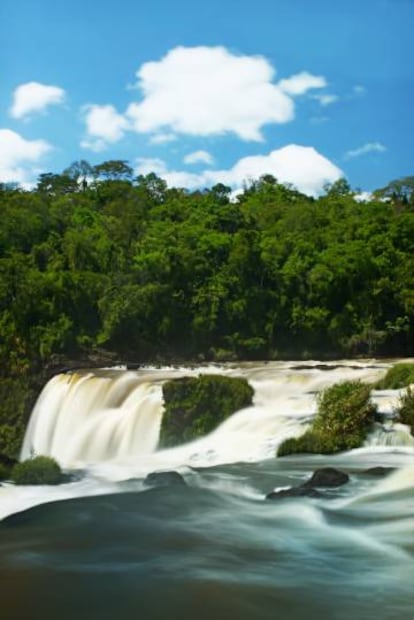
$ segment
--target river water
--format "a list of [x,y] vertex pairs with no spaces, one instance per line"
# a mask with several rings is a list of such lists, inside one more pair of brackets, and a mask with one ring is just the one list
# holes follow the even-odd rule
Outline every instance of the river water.
[[[274,363],[192,369],[146,369],[136,372],[111,370],[54,377],[44,390],[33,413],[22,452],[23,458],[32,452],[53,455],[69,470],[81,471],[80,480],[56,487],[16,487],[7,484],[0,488],[0,581],[2,617],[8,620],[36,617],[50,619],[164,618],[303,619],[407,620],[414,617],[414,440],[406,428],[390,419],[399,395],[396,391],[373,392],[373,398],[391,421],[375,429],[362,449],[333,456],[273,457],[282,439],[302,433],[315,412],[315,394],[328,385],[348,378],[374,381],[386,371],[386,362],[343,362],[329,364]],[[168,377],[201,372],[217,372],[247,377],[256,392],[253,406],[232,416],[209,437],[175,449],[155,450],[162,414],[161,383]],[[302,484],[318,467],[334,466],[350,474],[348,485],[324,491],[322,497],[265,501],[270,490]],[[149,488],[142,481],[147,472],[172,468],[182,474],[187,485]],[[394,469],[387,476],[374,476],[366,470],[379,465]]]

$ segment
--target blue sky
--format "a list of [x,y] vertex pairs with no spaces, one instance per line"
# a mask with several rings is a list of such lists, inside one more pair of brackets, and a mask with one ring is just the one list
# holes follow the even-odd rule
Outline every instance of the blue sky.
[[309,194],[317,194],[325,184],[345,174],[354,189],[373,190],[393,179],[413,174],[414,37],[414,0],[364,0],[341,2],[322,0],[210,0],[206,2],[153,0],[147,3],[130,0],[110,1],[2,0],[0,8],[1,37],[0,50],[0,180],[30,184],[40,172],[59,172],[74,160],[85,159],[94,164],[110,159],[127,159],[138,174],[153,170],[173,185],[193,187],[223,182],[238,188],[245,179],[269,172]]

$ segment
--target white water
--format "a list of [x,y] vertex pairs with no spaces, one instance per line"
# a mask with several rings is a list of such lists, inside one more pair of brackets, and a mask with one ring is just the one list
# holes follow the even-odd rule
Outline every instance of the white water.
[[[246,365],[239,368],[219,367],[180,369],[143,370],[135,372],[119,370],[96,373],[58,375],[47,384],[37,402],[28,427],[21,454],[23,460],[34,454],[42,454],[54,457],[66,468],[87,467],[110,463],[110,467],[127,467],[131,476],[160,467],[200,466],[241,461],[259,461],[274,456],[277,447],[285,438],[298,436],[304,432],[316,409],[316,394],[330,384],[347,379],[375,380],[383,373],[386,365],[359,364],[351,366],[344,364],[326,366],[331,370],[321,370],[315,363],[303,368],[298,364],[271,363],[264,365]],[[244,376],[255,389],[254,405],[234,414],[210,435],[199,440],[173,449],[156,451],[163,409],[161,383],[167,379],[190,374],[197,375],[204,372]],[[367,446],[414,446],[414,441],[408,428],[390,421],[385,425],[379,425],[367,440]],[[381,411],[389,415],[397,403],[399,391],[375,392],[373,398]]]
[[[49,488],[25,489],[9,485],[0,490],[0,517],[44,501],[113,491],[113,484],[132,478],[141,478],[151,471],[163,469],[185,470],[188,466],[201,467],[240,462],[255,462],[274,457],[278,446],[285,438],[302,435],[315,413],[317,392],[332,384],[347,379],[377,380],[389,365],[385,363],[343,362],[327,365],[323,371],[316,362],[302,366],[298,363],[243,364],[239,367],[221,366],[173,369],[145,369],[138,371],[113,370],[57,375],[45,386],[32,413],[21,454],[22,459],[38,454],[54,456],[64,468],[83,468],[88,474],[82,481],[53,489]],[[162,416],[162,382],[170,378],[201,373],[215,373],[245,377],[255,390],[254,405],[234,414],[207,437],[172,449],[156,450]],[[351,461],[361,455],[366,462],[378,455],[380,464],[388,463],[390,454],[395,461],[395,451],[404,456],[403,462],[414,457],[414,440],[407,428],[391,421],[377,426],[362,449],[347,454]],[[373,398],[382,412],[390,416],[400,397],[400,391],[374,391]]]

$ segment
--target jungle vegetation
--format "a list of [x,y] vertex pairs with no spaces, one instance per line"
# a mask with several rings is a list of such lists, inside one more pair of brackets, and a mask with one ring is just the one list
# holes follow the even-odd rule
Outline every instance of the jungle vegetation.
[[320,198],[311,198],[267,175],[247,183],[240,195],[232,201],[230,187],[220,184],[208,189],[193,191],[170,187],[154,174],[136,177],[127,162],[115,160],[92,166],[83,161],[75,162],[60,174],[44,173],[30,192],[9,184],[0,185],[0,451],[14,456],[36,388],[32,380],[57,357],[76,360],[105,349],[121,360],[141,361],[268,359],[373,355],[408,356],[414,351],[414,177],[400,179],[377,191],[370,202],[360,202],[344,178],[328,187]]

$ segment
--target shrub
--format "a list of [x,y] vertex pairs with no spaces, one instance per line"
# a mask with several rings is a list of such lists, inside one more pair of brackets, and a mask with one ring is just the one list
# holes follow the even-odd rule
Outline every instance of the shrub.
[[409,387],[404,394],[400,397],[399,406],[396,411],[398,414],[400,421],[404,424],[410,426],[410,430],[411,434],[414,434],[414,389]]
[[233,378],[216,375],[201,375],[197,378],[186,377],[168,381],[163,386],[163,391],[165,410],[162,422],[160,441],[162,445],[175,445],[201,437],[212,431],[224,420],[235,412],[252,404],[254,391],[244,378]]
[[360,447],[363,443],[370,426],[374,420],[376,408],[370,401],[370,387],[358,381],[346,381],[332,386],[321,392],[318,398],[318,410],[311,427],[305,434],[298,438],[287,439],[279,446],[278,456],[297,453],[311,453],[328,454]]
[[63,475],[59,465],[53,458],[42,456],[38,456],[36,457],[17,464],[12,469],[11,474],[11,478],[14,483],[18,485],[52,485],[59,484],[63,479]]
[[383,378],[376,383],[376,389],[400,389],[414,383],[414,364],[410,363],[398,363],[389,369]]

